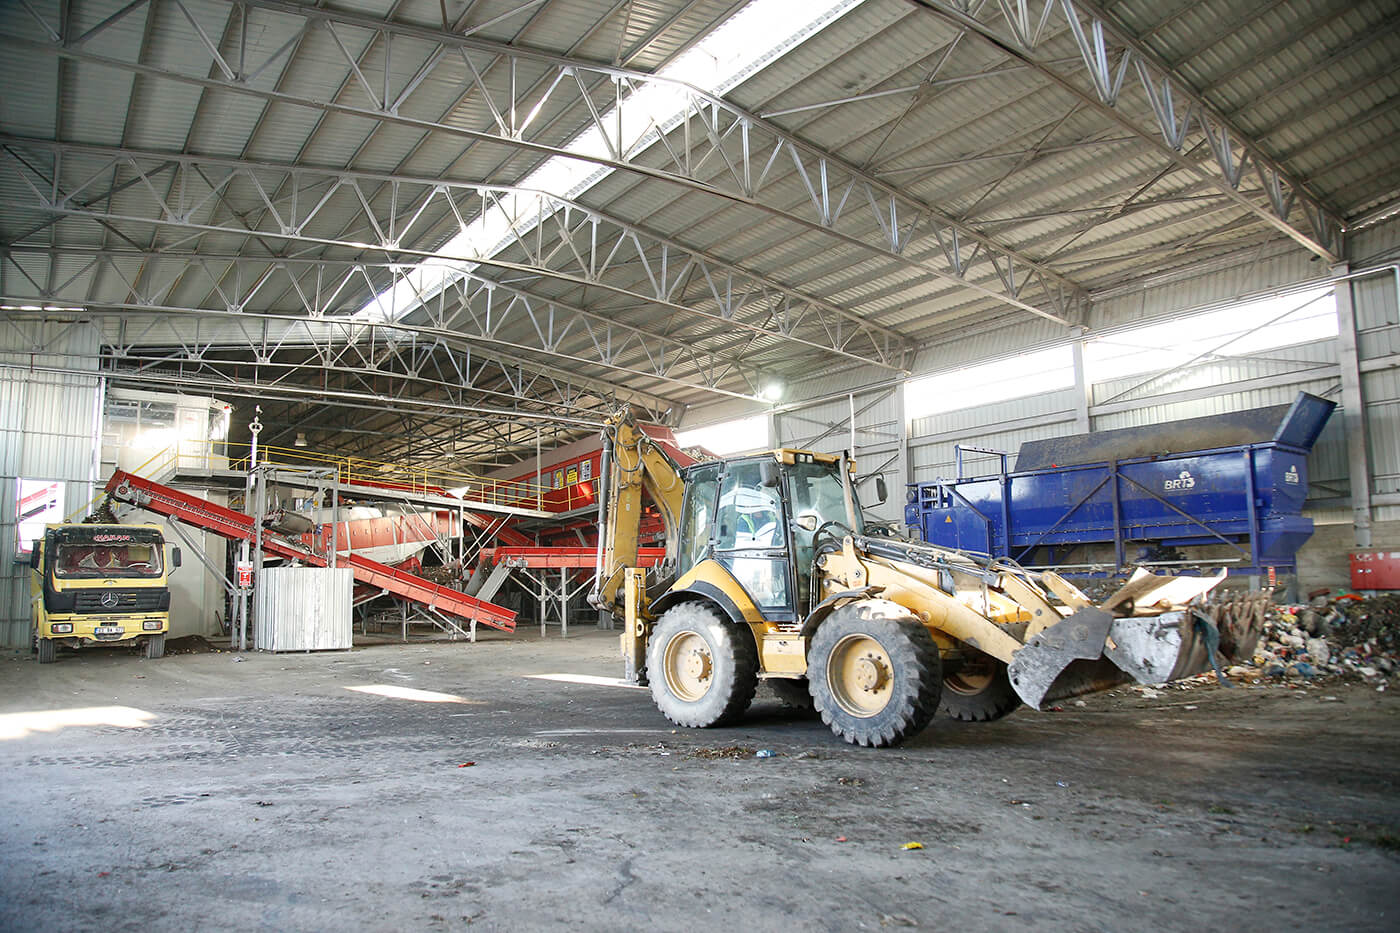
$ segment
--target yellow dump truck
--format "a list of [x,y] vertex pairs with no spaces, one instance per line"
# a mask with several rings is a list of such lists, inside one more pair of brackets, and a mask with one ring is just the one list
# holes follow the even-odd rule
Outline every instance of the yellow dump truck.
[[74,648],[139,641],[147,658],[161,658],[169,625],[170,593],[167,574],[181,563],[178,547],[167,548],[159,526],[151,524],[58,524],[47,526],[44,538],[35,541],[31,556],[31,591],[38,662],[53,663],[59,643]]

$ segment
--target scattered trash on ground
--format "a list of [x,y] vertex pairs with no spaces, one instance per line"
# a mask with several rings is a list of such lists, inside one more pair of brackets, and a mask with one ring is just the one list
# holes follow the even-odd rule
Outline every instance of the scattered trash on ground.
[[458,768],[466,768],[475,766],[476,762],[472,761],[467,761],[457,765]]
[[702,747],[689,752],[686,757],[711,760],[722,759],[746,759],[755,756],[755,750],[750,747],[735,745],[716,748]]
[[922,843],[914,841],[904,843],[900,848],[904,850],[920,850],[924,848]]
[[755,754],[755,758],[773,758],[777,756],[777,753],[771,749],[760,749]]

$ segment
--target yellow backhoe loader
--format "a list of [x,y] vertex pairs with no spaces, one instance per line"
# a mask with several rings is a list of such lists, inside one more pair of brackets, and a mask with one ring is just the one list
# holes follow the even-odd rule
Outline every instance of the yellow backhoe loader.
[[[1075,689],[1056,682],[1073,662],[1123,672],[1142,683],[1160,683],[1203,669],[1218,645],[1236,653],[1251,653],[1258,634],[1248,612],[1204,612],[1200,602],[1224,577],[1163,577],[1141,572],[1098,606],[1056,573],[1028,571],[1008,561],[983,558],[866,530],[849,457],[787,449],[695,465],[682,470],[624,412],[609,419],[604,430],[599,509],[598,573],[591,601],[623,622],[622,651],[628,680],[648,684],[659,711],[678,726],[703,727],[731,723],[747,709],[762,678],[788,702],[813,705],[836,734],[860,746],[892,746],[920,732],[939,710],[958,719],[987,721]],[[638,533],[648,499],[666,527],[666,562],[651,575],[637,565]]]

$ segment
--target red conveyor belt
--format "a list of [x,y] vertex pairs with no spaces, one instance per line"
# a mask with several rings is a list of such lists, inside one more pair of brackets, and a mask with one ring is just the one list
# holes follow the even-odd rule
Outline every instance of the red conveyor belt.
[[[392,595],[424,605],[443,613],[511,632],[515,629],[515,612],[368,558],[351,554],[337,556],[337,565],[350,567],[356,581],[386,591]],[[256,542],[254,519],[244,514],[118,469],[105,487],[114,498],[212,532],[230,540]],[[264,530],[262,548],[267,554],[316,566],[326,566],[325,557]]]

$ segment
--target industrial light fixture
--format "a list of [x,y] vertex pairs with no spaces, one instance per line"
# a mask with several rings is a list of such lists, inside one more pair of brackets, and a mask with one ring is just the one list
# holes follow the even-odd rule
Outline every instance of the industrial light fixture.
[[304,448],[308,446],[307,438],[304,432],[297,432],[294,442],[294,446],[298,448]]
[[761,399],[771,402],[777,402],[782,398],[784,391],[784,386],[780,381],[774,380],[765,384],[760,394]]

